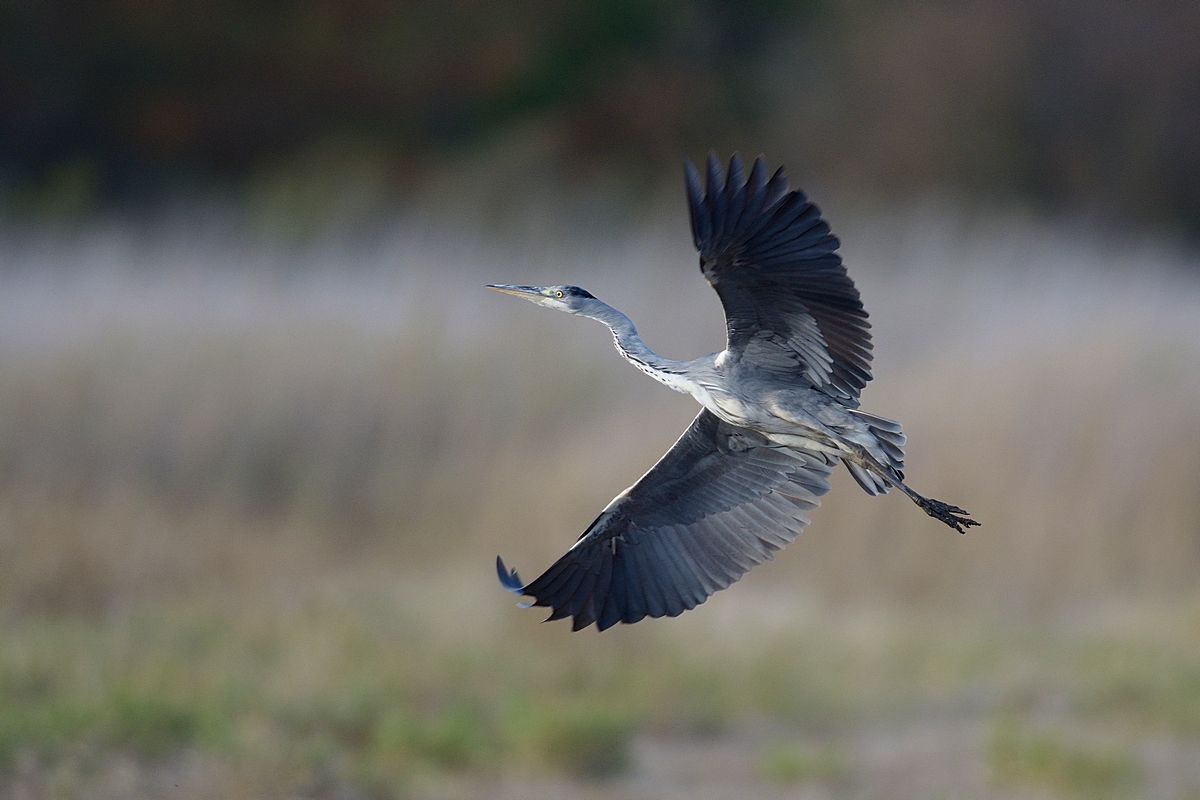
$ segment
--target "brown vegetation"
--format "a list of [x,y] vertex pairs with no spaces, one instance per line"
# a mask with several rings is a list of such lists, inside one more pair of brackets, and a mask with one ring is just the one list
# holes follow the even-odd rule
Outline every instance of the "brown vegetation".
[[[1200,292],[1177,258],[1149,247],[1105,248],[1018,220],[971,224],[940,216],[844,219],[845,253],[875,321],[877,380],[864,394],[867,408],[905,421],[912,485],[970,508],[985,526],[965,537],[945,532],[898,497],[867,498],[842,474],[806,533],[776,559],[680,620],[650,621],[597,636],[539,624],[496,585],[490,561],[498,551],[527,571],[549,563],[606,502],[659,456],[694,414],[690,399],[667,392],[621,362],[598,326],[507,302],[481,290],[484,281],[577,282],[631,314],[653,347],[678,358],[721,346],[720,306],[694,269],[681,219],[617,236],[589,258],[544,228],[534,242],[450,241],[413,224],[376,251],[322,250],[297,251],[83,232],[73,240],[10,239],[0,306],[0,792],[14,796],[159,796],[176,783],[182,796],[488,796],[499,790],[569,796],[592,779],[610,780],[596,796],[670,795],[687,771],[770,797],[804,784],[846,797],[888,786],[892,796],[1038,791],[1063,796],[1186,796],[1190,750],[1200,726],[1194,597],[1200,572]],[[922,766],[903,779],[889,752]]]

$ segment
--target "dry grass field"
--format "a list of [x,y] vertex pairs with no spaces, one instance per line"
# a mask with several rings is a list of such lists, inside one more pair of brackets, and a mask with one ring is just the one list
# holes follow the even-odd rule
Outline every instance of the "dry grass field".
[[1196,261],[1164,245],[1045,225],[1018,216],[967,217],[934,206],[900,214],[846,212],[833,218],[875,327],[877,368],[863,407],[905,422],[913,488],[968,508],[984,526],[962,537],[927,518],[902,497],[867,498],[843,470],[803,536],[774,560],[683,618],[575,634],[515,605],[496,583],[491,561],[498,551],[530,578],[563,550],[601,507],[663,453],[695,413],[692,405],[622,363],[601,327],[483,291],[484,282],[577,283],[630,314],[652,348],[689,358],[722,346],[720,305],[695,269],[684,220],[672,208],[647,222],[611,221],[600,232],[530,213],[520,231],[460,237],[444,222],[408,218],[363,240],[323,239],[300,246],[212,227],[163,224],[2,233],[0,247],[0,798],[976,798],[1200,798],[1200,277]]

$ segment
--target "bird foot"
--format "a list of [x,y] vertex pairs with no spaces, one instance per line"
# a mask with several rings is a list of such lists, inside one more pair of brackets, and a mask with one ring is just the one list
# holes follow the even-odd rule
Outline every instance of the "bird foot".
[[941,521],[959,532],[965,534],[967,528],[980,525],[980,523],[970,518],[967,511],[958,507],[934,499],[922,497],[917,494],[913,499],[927,514]]

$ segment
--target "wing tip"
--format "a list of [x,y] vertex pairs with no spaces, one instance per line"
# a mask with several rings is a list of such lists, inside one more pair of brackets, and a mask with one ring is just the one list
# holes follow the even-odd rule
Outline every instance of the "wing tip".
[[704,203],[704,195],[699,174],[690,159],[684,159],[684,176],[689,208],[689,213],[694,245],[700,249],[704,240],[707,236],[708,223]]
[[725,184],[722,166],[717,151],[714,149],[709,151],[706,161],[706,198],[710,203],[717,199],[724,191]]
[[732,195],[740,191],[744,191],[745,185],[745,175],[744,164],[740,155],[737,151],[734,151],[731,156],[726,174],[725,189],[726,193]]
[[515,569],[509,570],[504,563],[499,554],[496,558],[496,567],[500,584],[507,590],[519,596],[524,594],[524,586],[519,577]]

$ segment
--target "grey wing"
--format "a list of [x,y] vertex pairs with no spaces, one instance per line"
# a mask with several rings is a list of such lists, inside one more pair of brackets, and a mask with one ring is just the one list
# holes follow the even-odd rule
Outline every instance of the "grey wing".
[[550,620],[573,616],[573,631],[595,623],[601,631],[619,622],[630,623],[649,617],[675,616],[699,604],[792,541],[809,522],[806,512],[818,505],[818,497],[828,491],[829,462],[825,455],[776,445],[755,431],[728,425],[704,409],[662,459],[634,485],[614,499],[566,554],[527,586],[497,558],[500,581],[514,593],[533,598],[532,605],[551,607]]
[[699,174],[689,161],[684,165],[694,243],[700,252],[701,270],[723,301],[727,324],[727,348],[736,358],[751,359],[760,367],[784,375],[798,377],[851,407],[857,407],[860,391],[870,379],[871,345],[868,320],[858,293],[836,251],[840,243],[815,207],[802,192],[791,190],[781,167],[769,181],[761,155],[755,162],[747,179],[740,159],[735,153],[724,180],[715,154],[708,155],[706,187],[702,193]]

